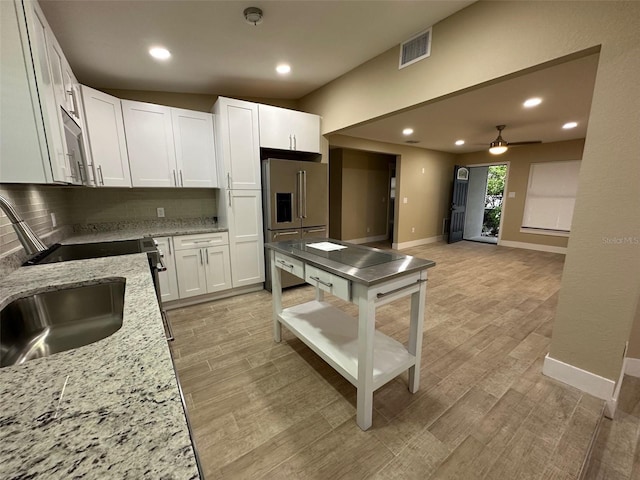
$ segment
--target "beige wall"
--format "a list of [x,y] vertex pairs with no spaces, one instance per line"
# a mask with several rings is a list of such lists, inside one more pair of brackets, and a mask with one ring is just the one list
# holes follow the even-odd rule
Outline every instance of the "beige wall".
[[[323,116],[323,132],[331,132],[428,101],[548,62],[600,49],[599,63],[582,163],[571,236],[568,247],[550,353],[553,358],[605,378],[617,380],[622,364],[622,352],[630,333],[640,289],[640,219],[637,213],[640,208],[640,163],[637,156],[640,151],[640,28],[640,2],[602,2],[598,1],[566,2],[503,2],[479,1],[434,26],[431,57],[401,70],[397,69],[397,47],[367,62],[301,100],[303,109]],[[406,223],[401,226],[401,239],[407,236]]]
[[342,216],[343,212],[342,205],[342,191],[343,185],[342,181],[343,177],[342,172],[342,160],[344,149],[340,148],[330,149],[328,157],[329,163],[329,238],[342,239]]
[[[330,186],[330,198],[335,201],[330,203],[330,219],[332,214],[338,215],[341,225],[332,229],[330,220],[330,229],[332,237],[348,241],[349,240],[383,236],[388,234],[388,205],[390,172],[389,165],[395,163],[395,156],[391,155],[348,149],[333,149],[330,154],[330,181],[338,181],[339,185]],[[334,237],[334,231],[341,236]]]
[[[396,168],[396,188],[394,244],[398,244],[436,237],[442,234],[443,219],[448,217],[449,210],[451,183],[455,155],[446,153],[406,146],[371,141],[340,135],[330,135],[328,139],[331,146],[395,155],[397,159]],[[406,204],[401,200],[405,197],[408,199]]]
[[[584,146],[584,139],[536,145],[520,146],[516,148],[511,148],[504,154],[497,157],[485,151],[458,155],[455,161],[461,165],[488,164],[498,161],[509,162],[507,185],[508,190],[505,194],[503,205],[503,219],[501,240],[520,242],[551,246],[566,247],[569,239],[564,237],[524,233],[520,232],[524,212],[524,208],[531,164],[536,163],[559,161],[581,160]],[[507,192],[515,192],[515,198],[508,198]]]
[[[164,92],[111,89],[101,89],[105,92],[118,98],[157,104],[199,111],[210,112],[219,95],[209,94],[199,94]],[[296,100],[280,99],[270,99],[254,97],[234,97],[249,101],[293,109],[299,109],[299,102]]]
[[[51,213],[55,214],[58,227],[69,225],[69,208],[68,189],[54,186],[11,184],[0,184],[0,194],[9,200],[15,207],[17,212],[36,234],[43,237],[55,230],[52,224]],[[21,246],[10,222],[4,213],[0,209],[0,256],[5,254]]]

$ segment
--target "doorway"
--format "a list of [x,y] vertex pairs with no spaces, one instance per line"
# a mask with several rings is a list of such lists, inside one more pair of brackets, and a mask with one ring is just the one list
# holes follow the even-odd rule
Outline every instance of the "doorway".
[[499,238],[507,168],[507,164],[488,165],[469,167],[469,179],[463,239],[486,243],[497,244]]

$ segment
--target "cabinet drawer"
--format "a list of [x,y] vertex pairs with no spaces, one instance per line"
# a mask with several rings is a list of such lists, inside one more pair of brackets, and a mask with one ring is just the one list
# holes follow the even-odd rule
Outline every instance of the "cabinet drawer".
[[348,280],[338,276],[329,273],[312,266],[306,264],[305,273],[305,280],[306,282],[318,287],[322,290],[342,299],[346,301],[351,301],[351,282]]
[[175,250],[180,250],[192,248],[207,247],[211,246],[226,245],[229,243],[228,236],[228,232],[219,232],[217,233],[210,233],[189,235],[177,236],[174,237],[174,246]]
[[305,277],[305,267],[303,262],[275,251],[275,263],[277,267],[294,275],[302,279],[306,278]]

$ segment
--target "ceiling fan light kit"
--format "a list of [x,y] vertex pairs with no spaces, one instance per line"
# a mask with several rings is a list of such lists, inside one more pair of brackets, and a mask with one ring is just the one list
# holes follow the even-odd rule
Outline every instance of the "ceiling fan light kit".
[[506,126],[507,125],[497,125],[496,128],[498,131],[498,136],[494,141],[490,143],[489,152],[494,155],[499,155],[505,153],[508,149],[509,146],[524,145],[542,143],[541,140],[536,140],[516,142],[509,143],[502,138],[501,133]]

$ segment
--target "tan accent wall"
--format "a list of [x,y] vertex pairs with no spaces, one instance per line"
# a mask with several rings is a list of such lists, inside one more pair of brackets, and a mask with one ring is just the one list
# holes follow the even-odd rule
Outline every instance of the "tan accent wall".
[[[11,184],[0,184],[0,194],[6,198],[15,206],[16,210],[21,217],[32,229],[38,236],[44,236],[65,225],[69,225],[70,221],[68,213],[69,209],[68,189],[56,186]],[[0,256],[22,246],[21,245],[9,220],[0,209]],[[51,212],[56,216],[57,227],[52,226]]]
[[[395,156],[390,155],[350,149],[333,149],[330,154],[330,181],[336,181],[340,184],[330,187],[330,197],[335,200],[334,208],[330,207],[330,217],[332,213],[339,215],[340,227],[335,226],[331,229],[332,237],[347,241],[361,238],[383,236],[388,234],[388,221],[390,165],[395,163]],[[333,237],[333,230],[340,233],[338,237]],[[339,204],[340,212],[336,211]]]
[[343,184],[342,165],[342,160],[344,149],[340,148],[330,149],[328,157],[329,159],[328,165],[329,171],[329,238],[342,239],[342,216],[343,212],[342,205],[342,192]]
[[[397,46],[301,99],[303,109],[323,116],[323,133],[331,132],[469,88],[549,62],[556,62],[600,50],[599,63],[581,169],[577,197],[550,351],[551,357],[604,378],[616,381],[622,368],[622,352],[630,334],[640,288],[640,165],[638,154],[640,150],[640,28],[640,2],[515,2],[480,1],[434,25],[431,54],[429,58],[401,70],[397,69]],[[407,238],[405,223],[400,225],[400,238]]]
[[[441,152],[406,146],[371,141],[340,135],[330,135],[328,139],[331,146],[394,155],[396,156],[396,188],[394,244],[398,244],[441,236],[443,219],[448,217],[454,161],[455,155]],[[402,202],[406,196],[407,204]]]
[[[219,95],[211,94],[199,94],[167,92],[146,91],[111,89],[101,89],[106,93],[122,99],[152,103],[174,107],[206,112],[210,112]],[[260,103],[292,109],[299,109],[299,102],[296,100],[280,99],[271,99],[255,97],[233,97],[253,102]]]
[[[469,165],[493,163],[499,161],[509,162],[507,184],[503,204],[503,219],[501,240],[529,243],[549,246],[566,247],[568,243],[568,237],[555,236],[525,233],[520,232],[524,211],[525,202],[531,163],[577,160],[581,160],[584,146],[584,139],[535,145],[521,146],[509,149],[506,153],[497,157],[485,151],[458,155],[455,161],[460,165]],[[508,192],[515,192],[515,198],[508,198]]]

